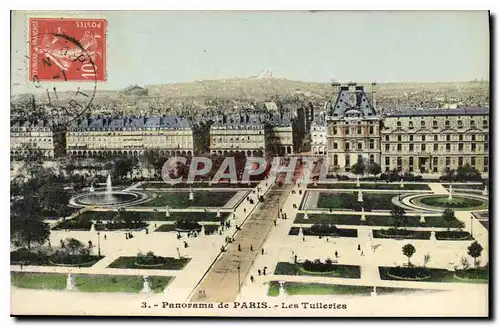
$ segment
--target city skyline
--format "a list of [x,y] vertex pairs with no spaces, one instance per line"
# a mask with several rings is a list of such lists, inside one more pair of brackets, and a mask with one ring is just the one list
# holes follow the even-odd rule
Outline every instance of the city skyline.
[[[267,69],[272,71],[273,77],[305,82],[329,82],[333,79],[343,81],[391,83],[420,82],[457,82],[489,79],[489,24],[487,11],[405,12],[304,12],[120,12],[105,12],[108,20],[107,39],[108,80],[98,85],[100,90],[118,90],[132,84],[146,85],[157,84],[186,83],[195,81],[252,77]],[[14,37],[12,41],[12,93],[35,92],[33,83],[27,83],[23,69],[26,65],[24,53],[27,44],[22,36],[25,30],[25,13],[19,12],[12,15],[12,29]],[[75,83],[57,83],[58,90],[71,89]],[[142,24],[130,24],[135,19]],[[85,13],[84,18],[93,14]]]

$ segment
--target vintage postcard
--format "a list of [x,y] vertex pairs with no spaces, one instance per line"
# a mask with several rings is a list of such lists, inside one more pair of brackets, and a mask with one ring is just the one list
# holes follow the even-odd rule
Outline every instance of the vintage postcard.
[[11,315],[289,317],[489,317],[489,261],[490,135],[490,16],[486,11],[78,11],[12,11],[11,18],[10,197],[10,228]]

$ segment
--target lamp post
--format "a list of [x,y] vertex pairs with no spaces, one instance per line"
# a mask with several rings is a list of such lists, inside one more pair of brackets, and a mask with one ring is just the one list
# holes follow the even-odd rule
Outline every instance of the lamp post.
[[98,230],[97,234],[98,238],[98,254],[99,258],[101,256],[100,245],[100,233]]
[[239,262],[237,267],[238,273],[238,291],[240,294],[241,290],[240,274],[241,268],[240,263]]

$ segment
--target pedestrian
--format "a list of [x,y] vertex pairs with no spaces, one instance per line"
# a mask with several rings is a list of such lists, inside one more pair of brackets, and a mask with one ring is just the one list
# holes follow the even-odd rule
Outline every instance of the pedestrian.
[[357,251],[361,250],[360,244],[358,244],[357,250],[359,250]]
[[238,244],[238,251],[242,252],[241,251],[241,246],[242,245]]
[[23,263],[21,261],[20,266],[21,271],[23,268]]
[[305,237],[303,237],[303,242],[305,242]]
[[252,274],[250,277],[251,283],[255,282],[254,281],[254,278]]
[[261,253],[263,256],[264,252],[264,248],[261,248]]
[[188,244],[185,240],[184,243],[184,248],[188,248]]
[[335,257],[338,258],[338,253],[339,252],[335,251]]
[[274,226],[277,226],[277,222],[275,218],[274,221]]
[[154,224],[155,230],[157,227],[157,223]]
[[246,208],[243,209],[244,213],[246,213]]
[[224,252],[224,246],[221,246],[221,252]]
[[298,257],[296,254],[294,257],[294,263],[297,263],[298,261]]
[[365,256],[364,255],[363,249],[361,252],[361,256]]
[[253,251],[253,245],[250,246],[250,251]]
[[[107,238],[107,235],[105,233],[104,235],[104,240],[108,239]],[[155,227],[156,227],[156,226],[155,225]]]
[[126,238],[128,241],[128,233],[125,233]]
[[262,270],[258,269],[258,275],[261,276],[261,271]]
[[329,242],[329,238],[326,238],[326,241]]

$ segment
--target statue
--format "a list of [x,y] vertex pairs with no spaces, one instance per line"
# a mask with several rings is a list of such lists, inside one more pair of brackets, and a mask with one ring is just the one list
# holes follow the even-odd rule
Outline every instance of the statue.
[[170,217],[170,214],[169,207],[167,204],[166,209],[166,217]]
[[143,276],[143,287],[141,291],[141,293],[150,293],[151,291],[149,280],[149,277],[147,276]]
[[299,228],[298,236],[303,236],[303,230],[301,226]]
[[216,217],[221,217],[220,209],[217,209],[217,213]]
[[452,200],[452,183],[450,183],[449,188],[449,193],[448,200]]
[[189,199],[190,201],[194,200],[194,194],[192,188],[190,188],[189,195]]
[[489,195],[488,194],[488,189],[486,184],[483,191],[482,190],[482,195],[485,196]]
[[361,190],[359,190],[358,193],[358,197],[357,201],[359,202],[363,202],[363,195]]
[[376,286],[374,286],[373,289],[372,293],[371,291],[371,296],[377,296],[378,295],[376,290]]
[[425,217],[424,217],[423,213],[421,213],[419,223],[424,224],[426,223]]
[[303,218],[304,220],[308,220],[309,219],[307,211],[306,211]]
[[71,273],[68,273],[67,279],[66,290],[71,291],[76,290],[76,284],[74,278]]
[[287,297],[288,295],[284,287],[285,281],[279,281],[280,288],[279,289],[279,296],[282,297]]
[[356,187],[360,187],[360,183],[359,176],[357,176],[357,180]]
[[403,184],[404,180],[402,179],[401,178],[400,184],[400,188],[404,188],[404,182]]
[[364,209],[364,207],[362,207],[361,221],[364,222],[366,222],[366,217]]

